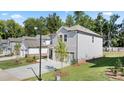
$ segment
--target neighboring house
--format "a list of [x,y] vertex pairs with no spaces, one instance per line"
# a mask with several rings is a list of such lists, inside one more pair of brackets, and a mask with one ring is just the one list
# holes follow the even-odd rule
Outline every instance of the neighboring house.
[[90,30],[79,25],[77,25],[70,27],[66,27],[62,26],[52,38],[52,45],[49,50],[49,57],[53,59],[54,60],[56,60],[55,53],[55,47],[57,43],[58,39],[59,38],[60,38],[65,42],[67,46],[67,50],[69,54],[68,60],[71,61],[75,59],[76,60],[87,59],[85,60],[89,59],[101,57],[103,56],[103,41],[102,37],[98,34],[97,34]]
[[9,55],[10,53],[10,48],[8,44],[9,43],[8,40],[2,39],[0,41],[0,46],[1,54],[4,55]]
[[17,43],[21,45],[22,43],[22,38],[8,38],[8,44],[10,48],[11,53],[15,54],[15,46]]
[[[30,55],[39,55],[40,51],[40,47],[39,49],[40,45],[40,39],[38,34],[36,37],[23,37],[22,43],[21,46],[21,56]],[[42,45],[41,43],[42,49],[41,50],[42,56],[48,56],[48,46],[50,43],[50,38],[47,37],[49,36],[42,36]]]

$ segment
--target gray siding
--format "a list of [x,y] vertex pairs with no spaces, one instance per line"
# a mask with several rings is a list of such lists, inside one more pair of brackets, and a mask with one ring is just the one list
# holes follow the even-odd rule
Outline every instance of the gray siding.
[[[68,52],[73,52],[74,54],[74,59],[79,59],[77,60],[84,59],[90,59],[100,57],[104,56],[103,55],[103,48],[102,44],[103,46],[102,41],[103,43],[102,38],[92,35],[86,34],[79,32],[77,34],[77,31],[68,31],[63,28],[62,28],[56,33],[58,34],[54,37],[53,41],[53,45],[56,46],[58,38],[59,35],[63,35],[63,39],[64,38],[64,34],[68,35],[67,36],[67,42],[65,42],[67,46]],[[92,42],[92,38],[94,37],[94,42]]]
[[[78,33],[78,59],[90,59],[100,57],[104,56],[103,55],[103,49],[102,44],[103,46],[102,42],[102,38],[97,37],[95,36],[82,34]],[[94,37],[94,42],[92,42],[92,37]]]
[[65,42],[68,50],[68,52],[73,52],[74,53],[74,57],[76,60],[76,42],[77,34],[76,33],[78,32],[74,31],[70,32],[72,31],[68,31],[63,28],[61,28],[59,32],[57,34],[53,39],[53,45],[56,46],[59,35],[62,35],[64,40],[64,34],[68,35],[67,36],[67,42]]

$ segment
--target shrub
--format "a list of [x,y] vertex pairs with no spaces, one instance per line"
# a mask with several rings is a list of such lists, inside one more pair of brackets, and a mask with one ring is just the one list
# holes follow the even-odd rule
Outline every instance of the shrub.
[[122,63],[120,59],[118,58],[116,62],[115,63],[114,67],[116,68],[114,69],[121,69],[122,67]]
[[119,69],[114,69],[113,71],[115,76],[117,76],[118,70]]
[[75,61],[74,59],[71,63],[71,65],[73,65],[79,62]]
[[121,71],[123,77],[124,75],[124,69],[122,67]]
[[33,58],[31,57],[27,57],[26,60],[26,62],[31,63],[33,62]]
[[33,60],[35,61],[36,60],[36,56],[33,56]]
[[26,54],[25,57],[26,58],[29,56]]

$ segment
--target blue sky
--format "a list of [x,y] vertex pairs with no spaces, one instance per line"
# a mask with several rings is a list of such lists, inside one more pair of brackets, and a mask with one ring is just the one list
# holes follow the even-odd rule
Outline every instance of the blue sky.
[[[13,19],[20,24],[23,25],[24,20],[25,20],[30,17],[32,17],[37,18],[41,16],[45,17],[48,16],[48,15],[54,13],[52,12],[56,12],[58,16],[59,15],[62,19],[64,22],[65,20],[67,15],[72,14],[73,16],[73,11],[0,11],[0,19],[5,20],[9,19]],[[120,17],[117,22],[117,23],[121,23],[123,18],[124,18],[124,12],[120,11],[119,12],[115,11],[111,12],[110,11],[108,12],[103,12],[104,17],[108,19],[109,21],[109,16],[111,16],[113,14],[118,14]],[[85,13],[89,15],[90,16],[95,19],[97,15],[100,11],[86,11]]]

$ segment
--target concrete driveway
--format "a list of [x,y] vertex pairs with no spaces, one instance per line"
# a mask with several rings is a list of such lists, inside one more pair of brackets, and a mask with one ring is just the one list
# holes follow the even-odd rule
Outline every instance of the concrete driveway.
[[[35,63],[37,64],[32,64],[28,65],[15,68],[4,70],[5,71],[12,75],[16,77],[20,80],[22,80],[30,78],[35,76],[32,71],[31,69],[27,69],[29,68],[33,68],[37,75],[40,73],[38,73],[39,71],[39,63]],[[61,68],[61,62],[53,62],[52,60],[48,60],[42,59],[42,65],[41,70],[42,68],[42,74],[50,71],[54,69],[52,68]],[[69,66],[69,64],[63,63],[63,67]]]
[[18,81],[20,80],[16,77],[5,71],[0,71],[0,81]]

